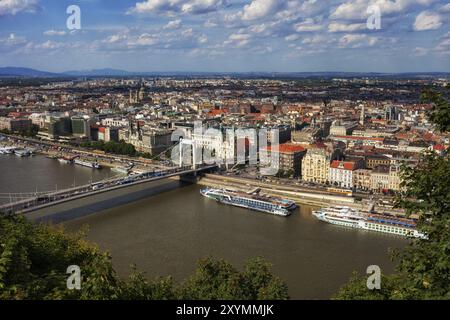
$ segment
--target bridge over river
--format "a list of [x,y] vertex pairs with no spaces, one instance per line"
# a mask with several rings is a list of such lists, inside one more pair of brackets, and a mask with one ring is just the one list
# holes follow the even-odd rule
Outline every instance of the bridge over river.
[[37,194],[25,199],[0,206],[0,212],[8,213],[12,214],[17,213],[23,213],[26,217],[36,221],[51,221],[55,223],[73,219],[94,213],[99,211],[142,199],[155,193],[155,187],[160,180],[172,178],[187,182],[195,182],[198,174],[204,172],[209,172],[213,171],[218,167],[215,165],[201,165],[194,168],[190,166],[182,167],[176,167],[169,169],[140,173],[118,178],[108,179],[94,183],[54,192]]

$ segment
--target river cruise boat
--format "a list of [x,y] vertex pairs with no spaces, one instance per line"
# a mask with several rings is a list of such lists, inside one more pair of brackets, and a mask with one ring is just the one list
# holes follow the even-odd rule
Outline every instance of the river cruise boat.
[[75,164],[86,167],[94,169],[101,169],[101,165],[96,162],[82,161],[84,160],[79,159],[75,159],[74,162]]
[[295,202],[283,199],[256,194],[252,194],[224,189],[205,188],[200,191],[203,196],[217,201],[221,203],[258,211],[286,217],[290,215],[293,210],[297,207]]
[[118,166],[120,167],[113,167],[111,170],[115,172],[123,174],[128,174],[126,175],[130,174],[130,173],[132,169],[131,167],[122,167]]
[[17,156],[22,157],[27,157],[31,155],[31,154],[30,150],[24,149],[17,149],[14,151]]
[[59,157],[58,160],[60,163],[65,164],[72,164],[74,162],[74,158],[70,157],[69,157],[63,156],[65,157]]
[[13,147],[3,147],[1,148],[0,149],[0,154],[13,154],[15,150],[15,148]]
[[358,210],[342,206],[335,206],[331,207],[325,208],[319,210],[313,211],[313,215],[320,220],[332,224],[348,227],[372,231],[392,234],[401,236],[426,239],[426,235],[420,232],[416,229],[417,221],[413,219],[403,218],[385,214],[363,213]]

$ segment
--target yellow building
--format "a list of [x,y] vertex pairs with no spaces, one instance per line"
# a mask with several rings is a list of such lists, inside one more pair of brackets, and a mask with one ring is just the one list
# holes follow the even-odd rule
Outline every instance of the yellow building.
[[324,184],[329,182],[329,169],[331,161],[334,160],[333,157],[334,152],[325,147],[309,147],[307,152],[302,161],[302,180],[310,182],[320,183]]
[[389,178],[389,189],[396,191],[400,191],[401,190],[400,183],[401,185],[400,170],[400,166],[396,165],[398,166],[392,166],[390,167]]
[[353,183],[356,188],[362,190],[370,190],[371,188],[371,178],[372,170],[368,169],[359,169],[354,172],[353,177]]
[[381,166],[379,166],[372,171],[371,178],[371,189],[374,191],[382,192],[384,190],[390,189],[390,176],[389,167]]

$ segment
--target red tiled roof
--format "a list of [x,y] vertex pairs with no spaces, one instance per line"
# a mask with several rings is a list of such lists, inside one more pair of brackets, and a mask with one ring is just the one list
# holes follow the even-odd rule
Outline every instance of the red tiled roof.
[[9,112],[8,115],[8,117],[13,118],[18,118],[22,117],[30,115],[28,114],[30,113],[16,112]]
[[[278,147],[278,152],[283,153],[291,153],[302,152],[306,150],[305,148],[299,145],[290,143],[283,143],[285,144],[280,144]],[[268,146],[266,149],[267,151],[271,151],[271,146]]]
[[434,150],[443,151],[446,149],[444,145],[434,145],[433,148]]
[[343,164],[343,168],[340,169],[349,170],[355,170],[356,165],[355,164],[354,162],[347,162],[335,160],[331,163],[330,167],[333,168],[339,168],[341,164]]
[[225,114],[226,112],[225,110],[215,109],[212,110],[211,111],[210,109],[209,114],[214,115],[218,115]]
[[350,140],[361,140],[380,141],[384,141],[384,138],[365,137],[353,136],[335,136],[336,138],[340,138]]

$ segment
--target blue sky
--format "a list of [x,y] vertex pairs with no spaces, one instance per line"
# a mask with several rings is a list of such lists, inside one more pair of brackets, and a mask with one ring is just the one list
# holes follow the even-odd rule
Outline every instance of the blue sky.
[[[83,70],[99,68],[114,68],[132,71],[272,71],[287,72],[327,71],[384,72],[450,71],[450,2],[441,0],[193,0],[82,0],[76,1],[54,0],[0,0],[0,66],[20,66],[52,71]],[[81,8],[81,30],[67,30],[66,21],[69,16],[65,11],[70,4]],[[367,20],[373,21],[377,10],[380,14],[381,29],[368,28]]]

